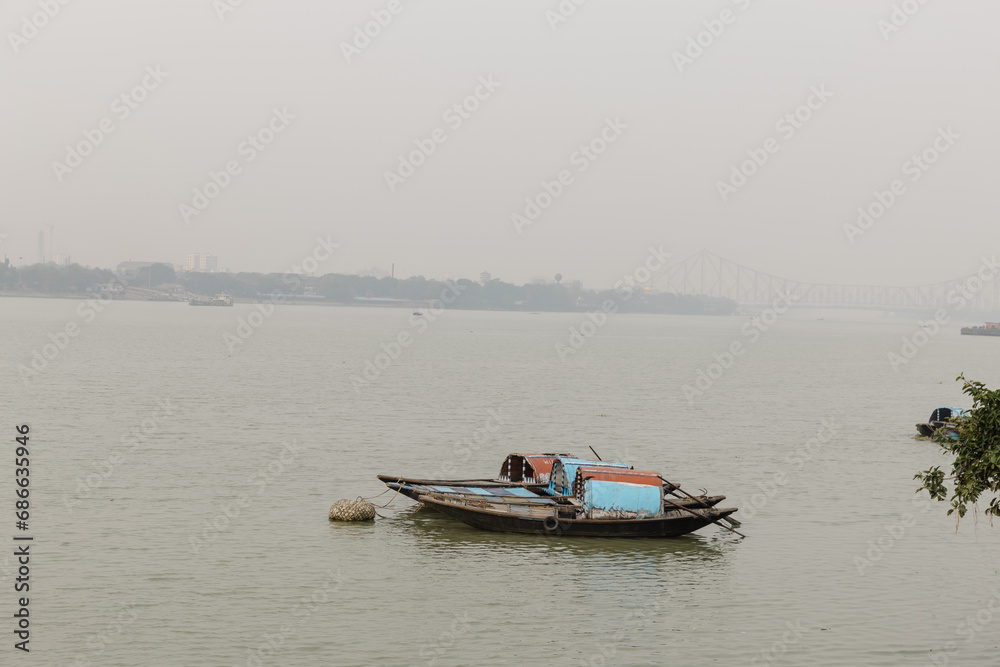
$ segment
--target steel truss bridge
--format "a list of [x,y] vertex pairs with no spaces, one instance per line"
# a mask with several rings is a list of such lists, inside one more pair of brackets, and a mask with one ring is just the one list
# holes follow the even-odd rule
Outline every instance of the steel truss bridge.
[[809,283],[786,279],[760,272],[704,250],[673,265],[652,281],[655,288],[662,292],[694,296],[699,295],[733,300],[741,307],[771,307],[780,299],[799,307],[929,311],[941,308],[977,311],[1000,311],[1000,271],[982,263],[982,276],[974,273],[947,281],[911,287]]

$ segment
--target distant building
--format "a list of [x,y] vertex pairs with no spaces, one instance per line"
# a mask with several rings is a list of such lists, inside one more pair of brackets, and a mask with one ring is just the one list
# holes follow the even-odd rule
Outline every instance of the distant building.
[[52,254],[52,262],[57,265],[62,266],[67,266],[71,264],[71,259],[70,255],[66,254]]
[[491,281],[492,277],[490,273],[485,271],[480,274],[480,281],[484,286]]
[[205,272],[214,272],[218,271],[218,257],[207,253],[200,253],[196,254],[190,254],[187,259],[186,270],[190,271]]

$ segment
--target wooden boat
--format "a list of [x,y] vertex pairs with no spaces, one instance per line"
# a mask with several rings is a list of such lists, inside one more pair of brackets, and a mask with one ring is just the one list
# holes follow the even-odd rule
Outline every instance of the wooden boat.
[[939,407],[932,412],[930,417],[926,423],[917,423],[916,427],[920,435],[926,437],[933,437],[939,430],[944,429],[949,437],[957,438],[957,430],[955,427],[955,421],[963,418],[968,415],[967,411],[963,409],[952,407]]
[[654,472],[638,471],[626,464],[580,459],[567,454],[526,454],[514,453],[505,458],[498,479],[437,480],[381,475],[377,477],[390,488],[471,526],[500,532],[589,536],[649,537],[671,537],[695,531],[709,524],[725,520],[735,527],[740,523],[728,518],[737,508],[715,508],[726,496],[690,495]]

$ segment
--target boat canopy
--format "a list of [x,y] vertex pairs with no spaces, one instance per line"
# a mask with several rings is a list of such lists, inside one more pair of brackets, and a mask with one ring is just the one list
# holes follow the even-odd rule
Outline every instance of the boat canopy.
[[648,518],[661,516],[663,511],[662,479],[658,473],[617,468],[581,466],[577,468],[573,485],[573,494],[581,503],[589,518]]
[[516,483],[544,483],[548,482],[553,463],[560,457],[572,457],[568,454],[550,453],[533,454],[512,453],[504,460],[499,477],[501,481]]
[[630,465],[623,463],[598,461],[581,459],[569,456],[565,456],[558,459],[553,463],[549,481],[548,492],[552,495],[571,495],[573,481],[576,477],[577,471],[581,466],[597,468],[624,469],[631,469]]
[[947,421],[952,418],[968,417],[968,411],[960,408],[952,407],[939,407],[932,413],[928,421],[930,422],[941,421]]

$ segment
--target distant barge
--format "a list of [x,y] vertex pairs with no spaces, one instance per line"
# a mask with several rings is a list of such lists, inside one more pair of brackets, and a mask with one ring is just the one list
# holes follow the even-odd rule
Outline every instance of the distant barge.
[[216,306],[229,307],[233,306],[233,302],[232,297],[225,293],[221,293],[210,300],[197,298],[191,298],[189,301],[189,305],[194,306]]
[[998,336],[1000,336],[1000,323],[989,322],[982,326],[970,327],[964,327],[960,330],[962,335]]

